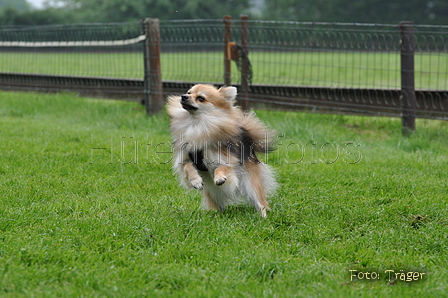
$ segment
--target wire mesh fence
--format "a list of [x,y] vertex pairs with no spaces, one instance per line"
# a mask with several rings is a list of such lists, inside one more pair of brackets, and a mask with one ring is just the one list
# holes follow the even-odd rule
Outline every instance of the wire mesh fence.
[[323,87],[375,88],[398,88],[400,75],[397,35],[397,29],[391,26],[343,24],[281,23],[259,22],[252,25],[250,32],[251,62],[254,69],[254,83],[270,82],[275,85],[297,85]]
[[[228,41],[245,54],[251,75],[247,99],[251,102],[273,104],[283,109],[307,108],[312,109],[327,107],[326,112],[396,116],[402,113],[401,107],[403,103],[400,97],[401,79],[403,72],[400,53],[400,32],[399,25],[322,23],[251,21],[246,22],[247,28],[243,31],[243,20],[230,20],[229,31],[230,41],[223,40],[226,32],[223,20],[177,20],[160,22],[161,75],[165,88],[164,92],[170,92],[195,83],[231,84],[242,85],[242,74],[233,61],[229,71],[224,64],[231,49]],[[115,23],[33,27],[0,28],[1,74],[19,74],[52,75],[78,77],[127,79],[144,80],[144,55],[145,33],[141,23]],[[416,105],[419,117],[448,119],[448,26],[414,26],[413,47],[415,87],[417,100]],[[26,83],[34,84],[29,76]],[[112,83],[108,82],[104,88],[109,88]],[[9,84],[4,78],[2,86]]]
[[0,30],[1,72],[75,76],[90,77],[143,78],[142,48],[141,27],[140,23],[113,23],[111,24],[88,24],[30,27],[5,28]]
[[160,25],[162,77],[164,81],[200,82],[209,83],[222,84],[223,78],[223,27],[222,20],[191,20],[189,21],[161,21]]

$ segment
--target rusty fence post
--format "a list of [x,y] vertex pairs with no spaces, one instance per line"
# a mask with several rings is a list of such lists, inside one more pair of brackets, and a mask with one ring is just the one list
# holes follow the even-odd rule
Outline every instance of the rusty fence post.
[[163,107],[163,93],[160,58],[160,38],[159,19],[155,18],[144,18],[142,22],[143,31],[146,37],[144,44],[144,99],[147,113],[151,115],[161,111]]
[[248,38],[249,40],[248,33],[248,15],[240,15],[241,25],[240,31],[241,39],[241,44],[244,54],[244,56],[241,62],[241,85],[239,94],[241,107],[245,111],[249,110],[249,78],[250,68],[249,61],[247,56],[248,54]]
[[414,23],[406,21],[399,24],[400,32],[400,45],[401,67],[401,88],[402,110],[402,135],[408,135],[415,131],[416,106],[415,85],[414,58]]
[[231,29],[231,16],[227,15],[223,17],[224,27],[224,85],[229,86],[231,85],[231,61],[229,43],[230,43],[232,38]]

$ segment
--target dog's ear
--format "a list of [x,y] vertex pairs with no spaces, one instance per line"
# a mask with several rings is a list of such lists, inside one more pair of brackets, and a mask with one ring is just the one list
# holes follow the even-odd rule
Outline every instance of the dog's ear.
[[231,101],[231,102],[235,100],[237,93],[237,88],[232,86],[227,86],[229,87],[222,86],[224,87],[219,88],[219,90],[218,90],[226,100]]

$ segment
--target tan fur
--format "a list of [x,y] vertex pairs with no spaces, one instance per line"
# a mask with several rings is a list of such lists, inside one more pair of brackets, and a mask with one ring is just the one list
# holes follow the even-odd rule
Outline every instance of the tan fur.
[[186,179],[190,182],[193,187],[197,189],[202,189],[202,179],[198,173],[198,172],[192,163],[188,162],[183,165],[183,168]]
[[250,174],[250,179],[256,194],[260,203],[262,207],[261,211],[263,217],[266,217],[266,210],[271,210],[266,198],[267,195],[262,183],[263,183],[263,177],[260,177],[260,173],[257,169],[257,164],[252,163],[248,162],[246,166],[248,170],[249,176]]
[[276,185],[274,177],[270,168],[259,160],[255,153],[266,153],[272,142],[274,132],[266,128],[253,112],[245,113],[239,108],[234,106],[237,91],[235,87],[222,87],[218,89],[211,85],[203,85],[199,84],[192,87],[186,94],[179,96],[168,96],[167,112],[170,117],[170,126],[174,143],[174,151],[175,155],[174,168],[180,176],[185,187],[190,188],[203,189],[203,204],[206,209],[210,209],[224,211],[227,205],[244,202],[253,206],[261,212],[262,216],[266,218],[266,210],[270,210],[266,197],[273,191]]
[[227,179],[227,177],[232,177],[230,176],[234,175],[233,170],[231,166],[223,165],[219,165],[214,171],[214,183],[217,185],[222,185]]

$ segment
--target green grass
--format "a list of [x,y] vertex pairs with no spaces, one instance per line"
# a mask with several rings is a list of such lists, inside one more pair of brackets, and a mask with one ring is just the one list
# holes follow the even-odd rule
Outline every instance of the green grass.
[[142,79],[144,74],[143,63],[143,53],[44,53],[33,52],[25,53],[14,53],[8,52],[1,55],[0,59],[3,72],[12,72],[40,74],[99,77],[133,78]]
[[[48,94],[0,92],[1,103],[0,110],[0,297],[410,297],[443,297],[448,292],[448,212],[447,208],[448,122],[417,120],[417,132],[409,138],[401,137],[401,122],[397,119],[321,115],[257,110],[259,117],[279,131],[278,148],[266,161],[277,171],[280,188],[270,200],[273,211],[264,220],[250,208],[234,207],[223,213],[201,211],[199,192],[182,190],[171,169],[169,148],[170,139],[167,115],[146,116],[143,107],[134,103],[81,98],[68,94]],[[385,270],[425,272],[423,280],[410,282],[388,280]],[[380,280],[350,281],[350,270],[379,273]]]
[[[335,52],[252,52],[249,57],[253,66],[253,84],[296,85],[303,85],[337,87],[372,88],[400,88],[400,57],[398,53]],[[45,74],[133,78],[141,79],[143,75],[143,55],[139,53],[120,54],[116,53],[1,53],[0,62],[3,72],[45,73]],[[223,58],[221,52],[191,52],[189,53],[162,53],[161,57],[162,73],[163,80],[173,80],[199,82],[223,82]],[[415,58],[415,80],[417,89],[427,89],[448,90],[448,55],[441,53],[416,53]],[[232,69],[232,82],[239,82],[240,76],[234,63]]]

